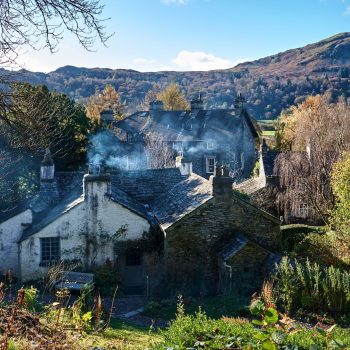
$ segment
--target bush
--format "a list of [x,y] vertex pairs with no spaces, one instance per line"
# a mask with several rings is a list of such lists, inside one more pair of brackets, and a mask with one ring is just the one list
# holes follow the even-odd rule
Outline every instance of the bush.
[[312,263],[307,259],[305,263],[301,263],[296,260],[291,260],[285,256],[277,267],[277,271],[275,276],[276,296],[277,300],[287,313],[300,308],[316,312],[330,312],[334,314],[343,314],[350,311],[350,273],[344,270],[332,266],[326,267],[322,267],[316,263]]
[[212,319],[199,309],[195,315],[185,315],[183,303],[179,302],[176,318],[170,325],[168,329],[163,332],[164,341],[151,347],[152,350],[164,350],[175,349],[179,350],[198,349],[244,349],[248,350],[259,349],[268,349],[275,350],[279,349],[288,350],[331,349],[338,350],[347,348],[350,344],[349,331],[337,329],[333,326],[326,330],[318,328],[307,330],[301,328],[292,320],[288,320],[280,315],[276,309],[266,306],[261,300],[257,299],[252,302],[250,310],[254,316],[260,318],[250,322],[240,319],[224,318],[217,320]]
[[108,264],[104,264],[104,265],[98,268],[94,271],[94,281],[95,285],[99,290],[102,295],[107,295],[111,296],[114,292],[117,287],[120,286],[121,281],[120,276],[118,269],[117,269],[113,267]]

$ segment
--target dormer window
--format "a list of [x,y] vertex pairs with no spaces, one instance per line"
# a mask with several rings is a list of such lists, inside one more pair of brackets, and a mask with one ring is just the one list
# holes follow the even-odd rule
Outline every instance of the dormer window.
[[207,140],[207,149],[209,150],[213,150],[215,148],[215,144],[213,140],[209,140],[208,142]]
[[130,143],[133,141],[133,137],[132,133],[128,132],[127,133],[126,137],[127,135],[127,142]]

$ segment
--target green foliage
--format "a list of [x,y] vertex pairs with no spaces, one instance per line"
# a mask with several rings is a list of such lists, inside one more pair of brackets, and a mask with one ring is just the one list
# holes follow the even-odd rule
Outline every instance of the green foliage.
[[[248,314],[249,297],[236,294],[229,295],[220,295],[212,297],[198,298],[186,298],[182,301],[186,306],[186,314],[194,315],[200,307],[210,318],[218,319],[222,317],[223,315],[227,317],[233,317],[244,316]],[[176,300],[162,300],[158,301],[150,300],[142,314],[152,318],[160,318],[169,320],[172,319],[176,316],[177,308]]]
[[32,286],[29,288],[24,288],[24,304],[29,311],[34,311],[37,309],[38,305],[38,290]]
[[120,274],[118,269],[107,263],[102,266],[94,270],[94,281],[95,285],[98,289],[102,295],[107,295],[112,296],[115,290],[121,283],[121,279]]
[[162,333],[164,341],[156,344],[150,348],[153,350],[164,350],[175,349],[179,350],[200,349],[205,349],[209,350],[214,349],[242,349],[249,350],[260,349],[273,350],[277,349],[290,350],[329,349],[346,349],[350,344],[350,334],[348,330],[337,329],[333,326],[325,330],[318,328],[308,330],[302,328],[292,320],[284,318],[274,308],[268,307],[260,300],[254,300],[251,305],[250,309],[254,315],[259,317],[259,319],[255,319],[250,322],[246,320],[222,318],[217,320],[209,318],[204,312],[199,309],[195,315],[185,315],[184,304],[180,301],[175,320],[171,322],[169,328]]
[[333,193],[336,199],[336,204],[334,208],[330,212],[330,223],[331,227],[335,229],[339,233],[346,236],[350,236],[350,153],[348,152],[343,155],[341,160],[334,164],[331,183],[332,187]]
[[289,313],[293,310],[300,308],[311,311],[321,312],[321,311],[339,314],[343,314],[350,311],[350,273],[334,266],[322,267],[316,263],[312,263],[308,260],[304,263],[284,257],[281,262],[277,267],[277,271],[275,277],[276,295],[278,303],[282,306],[285,312]]
[[261,162],[257,161],[256,162],[253,169],[253,177],[257,177],[259,176],[260,168],[260,163]]

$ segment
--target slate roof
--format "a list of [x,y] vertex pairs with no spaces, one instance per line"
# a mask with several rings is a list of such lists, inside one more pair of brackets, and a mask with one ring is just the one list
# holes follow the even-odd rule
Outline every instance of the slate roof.
[[242,120],[245,120],[254,137],[258,137],[256,129],[247,111],[243,110],[238,116],[234,109],[217,109],[215,110],[174,111],[143,111],[137,112],[122,120],[114,124],[117,131],[117,135],[121,141],[125,141],[126,137],[125,133],[130,133],[136,136],[150,132],[155,132],[163,135],[165,140],[170,141],[198,141],[203,140],[204,136],[210,137],[210,133],[213,133],[213,138],[221,136],[230,137],[235,130],[242,125]]
[[[55,172],[55,178],[57,182],[58,192],[61,199],[65,198],[72,190],[79,188],[80,194],[83,192],[82,183],[82,179],[85,172],[74,171],[76,172]],[[4,222],[13,217],[21,213],[30,208],[35,212],[40,213],[46,210],[51,204],[47,205],[44,200],[40,197],[40,191],[37,194],[18,205],[5,211],[0,211],[0,223]],[[34,217],[34,221],[39,219]]]
[[249,195],[250,195],[258,191],[262,187],[260,182],[258,178],[251,178],[247,180],[246,180],[235,185],[234,188],[235,189],[239,191],[241,191]]
[[200,206],[207,201],[212,198],[212,184],[207,180],[193,173],[192,175],[184,179],[168,191],[159,197],[152,208],[155,215],[164,230]]
[[248,242],[249,242],[247,238],[242,235],[238,234],[237,233],[233,241],[229,244],[220,252],[220,256],[225,262],[229,259],[233,257],[235,255],[242,249],[246,246]]
[[131,210],[139,215],[144,217],[145,218],[149,219],[150,215],[150,214],[147,209],[146,206],[138,202],[132,198],[127,194],[114,186],[112,186],[112,193],[110,197],[112,200]]
[[118,188],[139,202],[146,204],[152,204],[165,192],[166,192],[183,180],[183,178],[178,168],[169,168],[165,169],[134,170],[126,171],[115,171],[111,172],[112,178],[112,187]]
[[71,192],[67,197],[60,201],[57,205],[45,212],[37,216],[34,225],[24,230],[20,241],[24,240],[56,220],[59,217],[78,205],[84,201],[84,197],[81,194],[80,189],[75,189],[77,190]]

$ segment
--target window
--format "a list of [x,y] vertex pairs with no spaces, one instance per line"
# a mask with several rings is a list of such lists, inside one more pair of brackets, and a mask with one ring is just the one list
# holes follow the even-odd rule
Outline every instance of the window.
[[131,143],[133,140],[133,135],[129,132],[128,131],[126,137],[127,135],[127,142]]
[[241,156],[241,169],[244,169],[245,161],[244,153],[242,151]]
[[60,261],[60,238],[58,237],[49,237],[47,238],[42,238],[40,239],[41,251],[41,264],[46,265],[48,265],[52,263]]
[[126,251],[125,262],[126,266],[136,266],[141,265],[141,253],[139,249],[129,249]]
[[214,146],[214,141],[213,140],[209,140],[207,143],[207,149],[209,150],[213,150],[215,145]]
[[126,163],[126,169],[129,170],[136,170],[137,168],[137,162],[135,157],[133,156],[127,156]]
[[297,206],[296,210],[296,214],[295,212],[296,217],[303,218],[307,218],[309,215],[309,211],[310,209],[307,203],[301,203]]
[[206,172],[208,173],[212,173],[212,175],[215,171],[215,157],[207,157],[206,160]]

